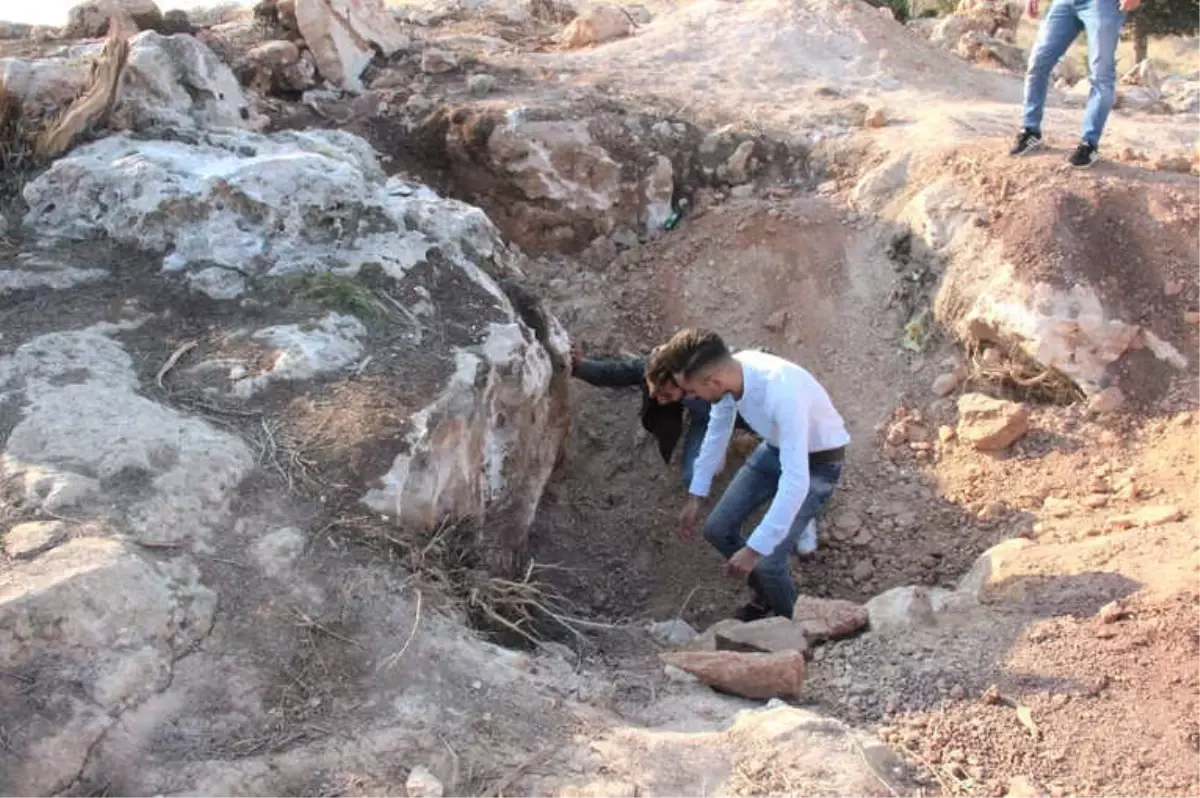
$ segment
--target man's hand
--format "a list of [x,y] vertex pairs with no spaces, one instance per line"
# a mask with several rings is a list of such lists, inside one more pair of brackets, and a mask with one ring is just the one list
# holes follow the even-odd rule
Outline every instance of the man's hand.
[[583,357],[583,352],[581,346],[578,342],[572,342],[570,350],[570,360],[572,371],[577,369]]
[[1027,0],[1026,5],[1026,11],[1031,19],[1038,19],[1039,15],[1039,0]]
[[1122,11],[1127,13],[1132,11],[1141,6],[1142,0],[1121,0],[1120,7]]
[[684,504],[679,516],[678,536],[682,540],[689,541],[695,539],[696,528],[702,508],[702,500],[700,496],[689,495]]
[[741,579],[747,578],[757,564],[760,557],[759,553],[748,547],[743,547],[734,554],[726,563],[724,567],[725,572],[728,576]]

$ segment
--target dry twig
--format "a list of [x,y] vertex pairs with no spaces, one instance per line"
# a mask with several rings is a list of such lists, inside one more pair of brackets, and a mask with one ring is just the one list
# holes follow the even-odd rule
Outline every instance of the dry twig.
[[423,595],[420,590],[417,590],[417,596],[414,620],[408,636],[404,643],[398,652],[390,656],[381,664],[380,669],[385,668],[389,669],[395,666],[403,656],[409,647],[415,637],[421,618]]
[[164,389],[163,379],[185,354],[198,346],[198,342],[194,340],[183,344],[174,351],[156,374],[155,381],[157,385],[160,389]]

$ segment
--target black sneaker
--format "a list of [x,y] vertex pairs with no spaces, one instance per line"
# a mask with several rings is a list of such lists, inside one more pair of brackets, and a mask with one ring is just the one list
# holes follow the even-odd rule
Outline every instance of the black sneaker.
[[1010,155],[1020,156],[1028,154],[1042,147],[1044,142],[1041,132],[1029,129],[1023,129],[1017,136],[1016,140],[1013,146],[1010,150]]
[[755,601],[751,601],[737,610],[734,615],[735,619],[745,622],[752,622],[767,617],[772,614],[772,610]]
[[1079,168],[1087,168],[1092,166],[1098,159],[1098,151],[1096,147],[1085,142],[1081,142],[1077,147],[1067,161],[1074,167]]

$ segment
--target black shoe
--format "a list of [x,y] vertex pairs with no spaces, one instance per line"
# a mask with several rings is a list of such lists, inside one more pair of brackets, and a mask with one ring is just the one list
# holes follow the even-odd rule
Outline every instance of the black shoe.
[[1044,142],[1041,132],[1029,129],[1023,129],[1018,135],[1014,144],[1010,151],[1010,155],[1026,155],[1042,147]]
[[1068,161],[1073,167],[1080,168],[1087,168],[1092,166],[1098,159],[1098,151],[1096,147],[1085,142],[1081,142],[1069,158]]
[[773,610],[760,604],[756,601],[751,601],[737,610],[734,615],[735,619],[745,622],[750,622],[762,619],[771,615]]

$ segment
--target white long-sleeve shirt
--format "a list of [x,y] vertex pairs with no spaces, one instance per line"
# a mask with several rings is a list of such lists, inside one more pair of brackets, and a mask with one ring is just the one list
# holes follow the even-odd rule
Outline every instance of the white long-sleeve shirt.
[[808,454],[846,446],[850,439],[843,420],[833,405],[827,392],[807,370],[782,358],[759,351],[743,351],[733,356],[742,366],[744,385],[742,398],[736,401],[731,393],[713,404],[706,434],[695,463],[690,493],[702,497],[707,496],[732,434],[738,413],[766,443],[779,448],[782,469],[775,495],[765,516],[747,541],[747,546],[764,556],[773,552],[786,536],[808,493],[810,481]]

